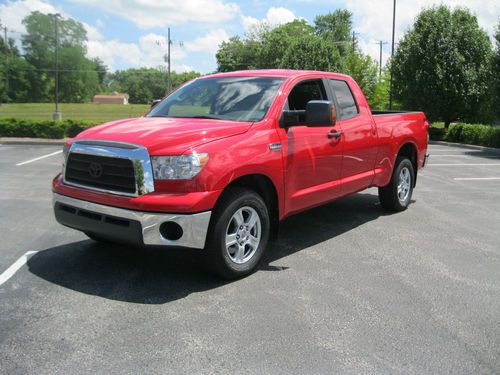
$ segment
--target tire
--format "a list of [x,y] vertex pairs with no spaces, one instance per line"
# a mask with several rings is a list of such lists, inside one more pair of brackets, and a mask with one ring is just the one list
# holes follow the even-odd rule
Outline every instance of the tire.
[[88,237],[94,241],[98,242],[99,243],[104,243],[111,244],[112,242],[112,241],[98,235],[96,235],[92,233],[88,232],[84,232]]
[[413,165],[409,159],[405,157],[397,157],[395,165],[391,179],[388,185],[384,187],[379,187],[379,199],[382,205],[387,211],[398,212],[406,210],[411,201],[415,177],[415,173]]
[[207,239],[206,253],[208,257],[207,261],[212,271],[217,275],[225,279],[231,279],[240,278],[249,274],[255,270],[267,246],[270,230],[270,221],[268,209],[262,197],[253,191],[248,189],[236,187],[226,190],[214,210]]

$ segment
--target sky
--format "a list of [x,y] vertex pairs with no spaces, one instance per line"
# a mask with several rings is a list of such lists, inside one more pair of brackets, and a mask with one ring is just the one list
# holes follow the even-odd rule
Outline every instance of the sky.
[[[247,31],[260,22],[265,22],[273,26],[301,18],[313,24],[315,16],[339,9],[349,9],[353,14],[354,27],[360,48],[375,59],[379,59],[379,41],[389,42],[383,46],[383,62],[390,56],[390,45],[392,29],[392,10],[393,0],[303,0],[273,1],[251,0],[240,1],[210,0],[0,0],[0,23],[8,28],[8,36],[18,40],[24,29],[21,20],[31,12],[36,10],[46,13],[59,13],[64,17],[70,17],[82,22],[86,29],[88,38],[87,53],[90,58],[100,57],[112,71],[143,66],[149,67],[166,66],[164,59],[167,48],[167,27],[171,28],[172,49],[171,53],[172,69],[180,72],[193,70],[208,74],[216,70],[215,54],[221,42],[235,35],[244,36]],[[396,42],[403,36],[423,8],[443,3],[452,7],[460,6],[469,8],[478,18],[480,25],[491,37],[500,19],[500,0],[398,0],[396,14]]]

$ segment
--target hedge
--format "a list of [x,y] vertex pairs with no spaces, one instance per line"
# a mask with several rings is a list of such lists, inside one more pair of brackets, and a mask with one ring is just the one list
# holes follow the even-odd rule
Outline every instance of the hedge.
[[56,121],[4,118],[0,120],[0,137],[21,137],[40,138],[59,139],[67,137],[73,137],[82,131],[97,124],[95,122],[67,120]]
[[451,124],[448,130],[437,127],[431,127],[429,130],[430,139],[435,140],[442,140],[452,142],[483,146],[500,148],[500,128],[482,124],[477,124],[455,123],[456,124]]
[[[0,137],[21,137],[44,138],[59,139],[67,137],[71,138],[87,128],[97,125],[95,122],[87,121],[64,120],[58,121],[4,118],[0,120]],[[448,130],[443,128],[440,123],[437,123],[429,129],[429,135],[431,140],[438,140],[500,148],[500,128],[496,128],[488,125],[458,123],[450,125]]]

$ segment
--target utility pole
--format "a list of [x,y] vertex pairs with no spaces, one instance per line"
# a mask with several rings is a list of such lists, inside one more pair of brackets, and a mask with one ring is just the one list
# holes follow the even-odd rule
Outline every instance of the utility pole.
[[389,108],[391,111],[392,107],[393,85],[393,59],[394,55],[395,35],[395,28],[396,6],[396,0],[393,0],[393,14],[392,35],[392,39],[391,56],[390,77],[390,82],[389,103]]
[[59,51],[59,40],[58,19],[61,15],[57,13],[58,14],[54,14],[55,28],[55,111],[53,115],[53,120],[57,121],[62,119],[62,114],[59,110],[59,55],[58,57]]
[[167,49],[168,57],[168,70],[167,81],[168,79],[167,86],[167,95],[170,93],[171,89],[171,51],[170,53],[171,47],[170,28],[169,26],[168,28],[168,42],[167,40],[168,45]]
[[356,34],[353,30],[352,35],[352,52],[356,51],[355,50],[356,40],[355,38]]
[[[8,97],[10,79],[9,81],[9,56],[11,51],[9,49],[7,33],[7,28],[5,25],[3,28],[4,34],[4,38],[5,58],[6,65],[5,68],[5,92]],[[0,25],[0,29],[2,29],[1,24]]]
[[382,49],[384,44],[387,44],[387,42],[383,42],[381,39],[378,44],[379,44],[380,51],[379,56],[379,79],[381,78],[382,66]]

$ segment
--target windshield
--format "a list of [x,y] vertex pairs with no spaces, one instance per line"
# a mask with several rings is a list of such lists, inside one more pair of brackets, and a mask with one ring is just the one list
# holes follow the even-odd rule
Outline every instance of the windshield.
[[153,108],[147,116],[152,117],[203,118],[252,122],[261,120],[266,114],[279,88],[283,82],[284,78],[260,77],[225,77],[223,78],[211,78],[197,79],[177,90]]

